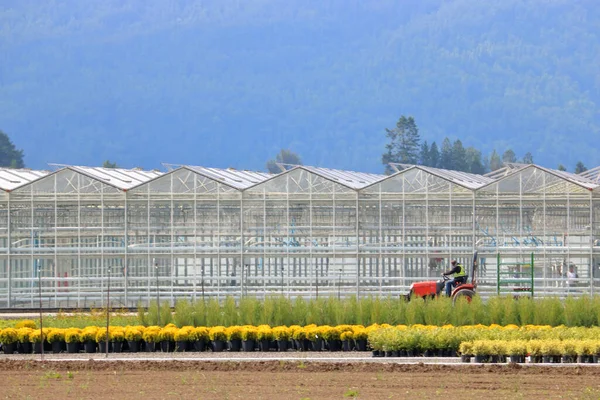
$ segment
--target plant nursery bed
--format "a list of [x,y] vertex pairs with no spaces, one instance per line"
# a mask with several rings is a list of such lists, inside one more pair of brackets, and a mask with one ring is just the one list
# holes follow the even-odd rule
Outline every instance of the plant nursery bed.
[[526,398],[546,399],[563,398],[598,398],[600,394],[600,369],[571,367],[555,368],[517,365],[463,366],[380,364],[360,363],[287,362],[283,361],[247,362],[240,363],[177,361],[117,361],[113,362],[87,361],[55,361],[49,362],[10,360],[1,360],[0,365],[3,398],[54,398],[107,399],[111,398],[142,399],[192,398],[197,399],[334,399],[352,398],[369,399],[396,399],[407,398],[430,399],[467,399]]

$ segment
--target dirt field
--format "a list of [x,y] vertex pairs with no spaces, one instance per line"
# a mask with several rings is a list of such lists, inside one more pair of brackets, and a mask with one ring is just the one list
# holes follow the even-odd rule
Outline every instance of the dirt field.
[[322,363],[295,361],[235,362],[155,361],[121,361],[111,362],[89,361],[72,361],[50,362],[3,360],[0,364],[0,399],[126,399],[309,399],[486,399],[600,399],[600,368],[592,367],[479,366],[411,365],[359,363]]

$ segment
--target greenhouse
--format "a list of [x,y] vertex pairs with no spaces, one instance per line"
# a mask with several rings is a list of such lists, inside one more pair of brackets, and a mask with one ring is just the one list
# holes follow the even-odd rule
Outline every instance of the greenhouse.
[[252,296],[261,298],[273,294],[295,297],[396,296],[407,293],[412,282],[437,279],[455,258],[469,268],[478,252],[478,293],[485,296],[501,293],[542,296],[595,294],[600,282],[600,167],[578,175],[533,165],[510,164],[485,176],[413,165],[393,165],[396,171],[389,176],[306,166],[283,166],[280,174],[167,164],[165,171],[53,165],[54,171],[0,169],[0,308],[84,308],[105,306],[109,292],[112,307],[133,307],[155,301],[174,303],[177,298],[197,299]]

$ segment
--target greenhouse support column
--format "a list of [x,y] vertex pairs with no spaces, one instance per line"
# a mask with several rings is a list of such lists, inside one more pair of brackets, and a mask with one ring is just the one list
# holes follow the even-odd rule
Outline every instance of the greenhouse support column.
[[[519,175],[519,224],[518,228],[519,242],[518,255],[519,253],[519,259],[523,260],[523,249],[522,242],[523,234],[522,230],[523,226],[523,174],[522,171]],[[518,269],[521,270],[521,267]]]
[[[266,300],[266,291],[267,293],[265,273],[266,267],[266,245],[267,241],[266,239],[267,231],[266,226],[267,228],[267,218],[266,195],[266,191],[263,187],[263,236],[262,243],[263,241],[262,248],[263,248],[262,255],[262,268],[263,290],[263,295]],[[275,276],[277,276],[277,265],[275,265]],[[269,262],[269,276],[271,273],[271,266]],[[283,268],[281,272],[283,276]]]
[[[216,236],[217,256],[217,276],[218,274],[217,283],[217,301],[220,301],[221,289],[221,252],[220,254],[221,246],[221,234],[220,213],[221,213],[220,206],[220,198],[221,186],[218,182],[217,185],[217,232]],[[212,279],[211,280],[211,284],[213,283]],[[211,273],[211,278],[213,277]],[[202,278],[204,279],[204,275]],[[213,238],[214,241],[214,235]]]
[[[429,189],[429,183],[428,181],[431,176],[427,175],[425,177],[425,253],[426,267],[428,264],[430,251],[429,246]],[[429,274],[428,270],[427,272],[428,276]]]
[[405,224],[406,220],[405,207],[405,191],[406,179],[405,174],[402,174],[402,279],[402,285],[406,287],[406,235]]
[[[315,276],[315,298],[318,298],[319,294],[319,288],[318,263],[315,263],[313,259],[312,249],[312,245],[313,231],[312,233],[313,225],[312,219],[313,211],[312,201],[313,199],[313,175],[308,173],[309,189],[309,236],[308,240],[309,244],[309,255],[310,265],[314,266]],[[310,266],[307,270],[307,274],[309,274],[311,270]],[[306,280],[309,282],[311,280]]]
[[173,173],[170,176],[170,229],[171,233],[170,238],[170,259],[171,267],[170,282],[171,292],[170,299],[170,303],[173,307],[175,304],[174,289],[175,277],[177,274],[177,270],[176,259],[174,253],[175,240],[174,229],[174,212],[175,214],[174,206],[173,183]]
[[241,269],[240,290],[240,300],[244,294],[244,275],[245,271],[244,258],[244,192],[240,192],[240,265]]
[[[30,222],[31,226],[30,241],[31,245],[30,249],[31,253],[32,278],[32,279],[36,277],[36,273],[41,273],[41,263],[34,261],[34,248],[37,242],[36,240],[37,234],[34,229],[34,211],[33,190],[33,186],[30,189],[30,206],[31,216]],[[31,293],[31,308],[34,308],[33,290]],[[34,283],[32,280],[31,286],[34,287]],[[41,289],[41,280],[39,283]]]
[[[543,253],[544,261],[542,265],[546,266],[547,256],[547,242],[548,244],[546,229],[546,223],[547,225],[546,216],[546,174],[543,174],[542,180],[543,182],[543,195],[542,199],[543,203],[543,218],[542,216],[543,224],[542,232],[543,236]],[[547,268],[543,267],[543,279],[544,285],[543,283],[544,289],[548,287],[547,274]]]
[[495,226],[496,232],[496,247],[497,253],[500,253],[500,248],[499,223],[499,184],[496,183],[496,228]]
[[[378,254],[380,262],[381,268],[380,286],[379,295],[382,296],[382,291],[383,279],[385,275],[385,271],[383,254],[382,249],[383,238],[382,225],[382,197],[381,184],[379,184],[379,189],[378,194],[379,200],[378,209],[379,207],[378,220],[378,230],[379,235],[378,246],[377,245],[378,250]],[[388,284],[391,284],[390,277],[388,271]]]
[[128,264],[128,192],[124,190],[123,194],[124,198],[124,258],[124,264],[123,268],[124,276],[124,297],[125,305],[128,306],[128,277],[129,273]]
[[[336,199],[336,191],[337,185],[333,185],[332,190],[332,207],[333,205],[332,216],[333,220],[332,222],[333,228],[332,232],[333,237],[331,243],[328,242],[328,246],[331,244],[332,246],[332,257],[334,263],[337,264],[336,251],[337,242],[336,233],[336,223],[337,225],[336,216],[336,210],[337,206]],[[344,265],[342,263],[339,268],[343,269]],[[358,266],[357,269],[358,271]]]
[[360,261],[359,238],[359,208],[358,191],[354,190],[356,198],[355,205],[356,208],[355,213],[355,218],[356,250],[356,263],[357,267],[356,274],[356,293],[357,299],[360,299]]
[[[476,227],[475,223],[476,219],[476,193],[473,189],[472,192],[472,247],[473,245],[472,251],[473,255],[477,249],[476,242]],[[474,273],[473,269],[473,265],[472,264],[470,268],[471,270],[471,283],[473,280]]]
[[453,243],[454,245],[453,236],[453,231],[452,226],[453,228],[452,209],[453,209],[452,204],[452,184],[448,183],[449,189],[449,211],[448,218],[449,228],[447,237],[448,239],[448,243],[449,259],[452,260],[453,258]]
[[290,274],[290,242],[291,238],[290,231],[290,220],[289,209],[290,211],[289,202],[289,172],[286,176],[286,223],[287,235],[285,247],[286,247],[286,256],[287,276],[288,280],[287,285],[287,294],[289,300],[290,294],[290,287],[291,283]]
[[7,307],[11,309],[12,303],[12,276],[11,253],[12,244],[11,231],[12,227],[11,224],[11,194],[10,190],[7,194],[7,268],[7,298]]
[[101,303],[104,303],[104,282],[103,278],[104,274],[104,236],[105,232],[104,225],[104,206],[105,208],[104,199],[104,190],[105,186],[103,183],[100,190],[101,218],[101,231],[99,247],[100,247],[100,258],[101,256],[100,263],[101,263],[100,267],[100,271],[102,271],[101,275],[98,274],[101,281],[101,289],[100,287],[101,295]]
[[593,210],[593,199],[592,192],[590,189],[589,194],[589,206],[590,204],[589,210],[590,214],[589,223],[590,228],[589,241],[589,257],[590,263],[589,268],[590,290],[590,296],[593,296],[594,292],[594,287],[593,270],[594,266],[593,249],[593,233],[594,229]]
[[[567,187],[567,218],[566,235],[563,235],[564,241],[562,245],[566,247],[567,251],[567,263],[565,267],[568,271],[569,266],[571,262],[570,257],[570,247],[567,242],[569,240],[570,236],[569,237],[570,231],[570,197],[569,192],[570,194],[570,189],[571,188]],[[562,273],[566,273],[566,271]]]
[[151,272],[154,265],[151,261],[150,224],[150,209],[151,205],[150,198],[150,184],[146,185],[147,208],[146,212],[147,220],[147,237],[146,241],[147,247],[147,266],[148,264],[147,273],[147,301],[148,307],[150,306],[151,290]]
[[[193,218],[194,227],[193,234],[194,240],[193,238],[194,251],[193,249],[194,263],[194,278],[192,282],[193,288],[193,301],[195,302],[197,298],[197,272],[198,264],[197,245],[198,241],[197,222],[197,178],[194,173],[194,198],[193,205],[194,209]],[[204,259],[202,265],[202,285],[203,287],[204,271]],[[203,298],[204,301],[204,295]]]
[[[77,219],[77,224],[78,230],[77,237],[78,241],[77,252],[77,307],[80,308],[81,306],[81,282],[82,278],[81,271],[81,248],[82,244],[81,239],[81,228],[82,224],[81,217],[81,194],[78,190],[77,197],[78,212]],[[80,187],[80,181],[81,175],[77,174],[77,186]]]
[[[58,216],[57,181],[57,175],[54,175],[54,261],[54,287],[55,307],[58,307],[58,286],[57,288],[58,279],[57,278],[59,274],[58,258],[57,254],[58,250],[58,229],[57,231],[58,223]],[[79,186],[76,191],[79,192]]]

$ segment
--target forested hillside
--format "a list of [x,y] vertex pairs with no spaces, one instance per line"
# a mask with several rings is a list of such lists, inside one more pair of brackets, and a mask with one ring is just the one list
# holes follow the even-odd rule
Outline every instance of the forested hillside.
[[484,154],[512,149],[520,157],[531,151],[537,163],[553,167],[563,163],[571,170],[579,159],[589,167],[600,164],[599,134],[600,130],[600,9],[594,1],[554,0],[457,0],[371,1],[347,0],[249,0],[171,0],[51,0],[8,0],[0,3],[0,127],[24,153],[27,166],[40,169],[48,162],[95,164],[111,159],[121,166],[156,168],[161,161],[264,170],[265,162],[285,147],[298,153],[305,164],[378,172],[384,171],[380,161],[387,140],[385,128],[393,127],[401,114],[414,116],[422,139],[440,144],[446,136],[482,150]]

